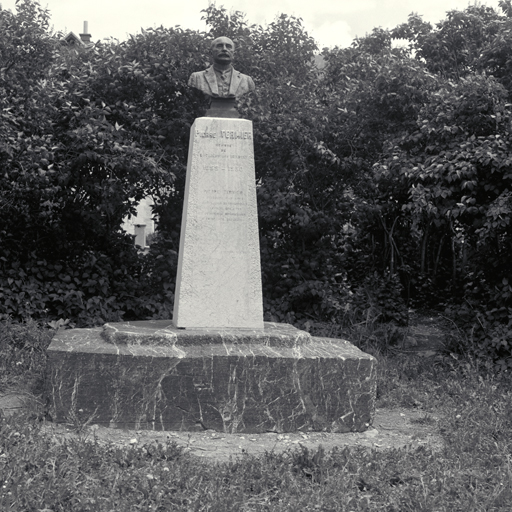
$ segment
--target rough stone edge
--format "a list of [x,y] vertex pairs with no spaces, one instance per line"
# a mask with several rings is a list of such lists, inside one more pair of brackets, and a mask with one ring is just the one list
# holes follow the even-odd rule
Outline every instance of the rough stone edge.
[[177,343],[170,345],[148,345],[107,342],[102,335],[102,328],[62,330],[55,335],[48,349],[49,352],[68,352],[110,354],[119,355],[159,357],[185,357],[188,351],[194,351],[194,347],[200,347],[201,354],[206,356],[231,355],[235,353],[242,355],[265,355],[271,357],[290,357],[299,359],[303,357],[321,357],[329,354],[317,350],[322,346],[327,350],[335,347],[345,353],[346,357],[353,357],[373,360],[374,357],[362,351],[347,340],[334,338],[311,337],[309,343],[301,345],[271,346],[260,343],[232,343],[210,344],[198,343],[183,345]]
[[270,322],[265,322],[263,330],[225,328],[221,329],[180,329],[174,326],[171,320],[160,320],[156,321],[143,321],[108,323],[103,326],[101,336],[109,343],[116,344],[158,346],[181,346],[213,344],[261,344],[276,347],[294,347],[303,345],[312,342],[312,337],[308,332],[300,330],[289,324],[282,324]]

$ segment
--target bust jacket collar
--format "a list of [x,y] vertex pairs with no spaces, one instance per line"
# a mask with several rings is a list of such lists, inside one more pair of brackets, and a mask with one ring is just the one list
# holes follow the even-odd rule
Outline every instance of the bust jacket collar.
[[[218,97],[219,93],[217,84],[217,80],[215,75],[215,71],[212,65],[204,71],[206,80],[209,85],[213,95]],[[233,67],[231,81],[229,91],[229,96],[236,96],[236,92],[240,84],[241,80],[241,73],[237,71]]]

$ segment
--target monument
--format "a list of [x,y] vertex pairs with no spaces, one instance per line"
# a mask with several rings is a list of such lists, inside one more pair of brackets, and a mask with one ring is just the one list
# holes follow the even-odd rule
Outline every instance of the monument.
[[308,430],[342,432],[366,430],[373,420],[376,389],[376,360],[344,340],[315,337],[290,325],[264,322],[263,315],[252,122],[239,118],[235,107],[237,98],[255,89],[253,80],[232,67],[236,47],[229,38],[223,37],[214,40],[211,46],[212,67],[191,75],[189,85],[201,91],[212,100],[207,115],[196,120],[191,130],[173,319],[106,324],[102,328],[61,331],[50,344],[46,388],[50,415],[58,422],[77,420],[120,428],[175,430],[214,429],[229,433]]
[[173,319],[176,327],[241,328],[263,329],[263,315],[253,143],[252,122],[237,118],[234,99],[255,89],[251,78],[233,69],[231,63],[234,52],[234,43],[224,36],[214,40],[211,46],[213,65],[205,71],[192,74],[188,84],[198,89],[212,99],[212,106],[205,117],[197,118],[191,129],[183,216]]

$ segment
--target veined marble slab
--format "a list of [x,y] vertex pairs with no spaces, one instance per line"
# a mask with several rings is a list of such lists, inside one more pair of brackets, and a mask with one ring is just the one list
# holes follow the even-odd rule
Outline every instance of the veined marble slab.
[[234,328],[222,328],[218,329],[206,328],[181,329],[174,326],[173,320],[148,320],[104,324],[102,332],[103,338],[110,343],[132,345],[151,345],[170,346],[179,345],[183,346],[203,344],[263,344],[269,346],[295,347],[311,342],[311,335],[288,324],[267,322],[264,323],[264,329]]
[[[172,343],[156,344],[154,340],[148,343],[141,342],[141,326],[126,324],[111,324],[105,328],[67,330],[59,332],[54,338],[48,350],[48,364],[45,391],[51,417],[57,422],[98,424],[118,428],[165,430],[194,430],[198,428],[212,429],[229,433],[278,431],[287,432],[302,430],[339,432],[364,431],[372,424],[375,407],[376,383],[376,360],[345,340],[300,336],[291,326],[268,325],[270,336],[252,340],[230,336],[226,329],[220,338],[213,332],[200,331]],[[292,340],[287,342],[271,337],[289,330]],[[163,326],[154,325],[147,328],[149,338]],[[132,332],[135,337],[120,335]]]

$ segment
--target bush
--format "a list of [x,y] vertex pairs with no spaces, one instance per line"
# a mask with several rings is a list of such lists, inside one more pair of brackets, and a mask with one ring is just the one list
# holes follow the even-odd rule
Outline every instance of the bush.
[[80,327],[100,325],[108,321],[119,321],[123,319],[141,319],[151,317],[168,318],[173,302],[173,285],[177,256],[168,251],[163,242],[155,242],[147,255],[139,255],[130,236],[122,236],[112,240],[111,253],[89,250],[75,257],[53,261],[39,258],[34,252],[24,261],[12,258],[0,257],[0,320],[11,318],[18,321],[30,318],[47,321],[65,319]]

